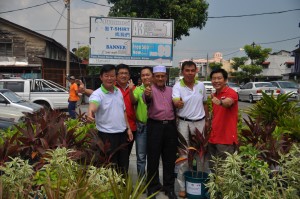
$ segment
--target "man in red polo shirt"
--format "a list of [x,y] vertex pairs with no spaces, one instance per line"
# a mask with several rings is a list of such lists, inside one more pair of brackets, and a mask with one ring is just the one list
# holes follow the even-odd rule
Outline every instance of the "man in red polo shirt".
[[116,68],[116,72],[117,76],[116,81],[116,87],[118,87],[122,93],[126,109],[127,118],[132,132],[134,137],[133,141],[130,142],[128,146],[128,150],[129,154],[127,155],[130,155],[132,149],[133,143],[135,139],[137,127],[136,124],[136,116],[134,106],[131,101],[130,96],[130,89],[132,92],[135,88],[134,84],[133,84],[131,79],[130,81],[130,69],[128,65],[124,64],[118,64]]
[[[212,116],[212,128],[209,140],[208,149],[210,156],[221,157],[219,158],[225,159],[226,157],[225,151],[231,154],[235,152],[238,141],[237,134],[238,112],[238,95],[234,90],[227,86],[226,81],[227,83],[228,73],[223,69],[218,69],[211,72],[210,76],[213,86],[216,90],[216,94],[212,94],[212,107],[213,111]],[[213,165],[210,161],[210,168],[212,169]]]

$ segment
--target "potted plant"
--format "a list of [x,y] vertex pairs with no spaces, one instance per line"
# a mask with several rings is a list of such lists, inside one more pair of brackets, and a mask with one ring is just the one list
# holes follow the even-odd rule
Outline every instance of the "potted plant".
[[[207,145],[209,137],[205,129],[202,134],[196,127],[194,133],[191,133],[191,130],[189,126],[189,144],[180,132],[178,134],[178,138],[179,142],[178,149],[179,158],[176,161],[176,165],[181,164],[187,161],[188,163],[189,170],[184,173],[185,178],[186,182],[186,187],[187,197],[193,199],[203,198],[207,198],[207,190],[204,184],[207,182],[208,176],[208,163],[206,159],[207,149]],[[195,161],[197,163],[195,166]]]

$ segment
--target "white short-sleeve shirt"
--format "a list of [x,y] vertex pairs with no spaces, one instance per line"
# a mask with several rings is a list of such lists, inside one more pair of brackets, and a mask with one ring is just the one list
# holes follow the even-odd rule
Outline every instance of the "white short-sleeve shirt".
[[114,91],[115,92],[111,92],[107,91],[102,85],[99,89],[95,90],[89,98],[89,103],[93,103],[97,104],[98,108],[96,113],[95,114],[96,127],[99,131],[107,133],[117,133],[124,132],[127,128],[125,120],[124,112],[125,110],[125,106],[123,98],[121,91],[117,88],[115,86]]
[[194,84],[193,89],[187,87],[182,79],[173,86],[172,96],[173,100],[179,100],[180,98],[183,100],[184,104],[183,108],[179,109],[178,108],[177,114],[180,118],[181,117],[192,120],[196,120],[201,119],[205,117],[205,113],[203,103],[207,101],[207,97],[205,87],[203,83],[199,81],[195,80]]

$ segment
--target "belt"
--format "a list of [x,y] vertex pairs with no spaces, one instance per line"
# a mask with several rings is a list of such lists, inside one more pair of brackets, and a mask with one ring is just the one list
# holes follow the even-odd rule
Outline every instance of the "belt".
[[185,121],[193,122],[197,122],[202,120],[205,119],[205,115],[203,118],[194,120],[189,119],[181,117],[178,116],[179,119]]
[[148,119],[148,120],[156,123],[165,124],[169,124],[173,122],[175,120],[156,120],[149,118]]

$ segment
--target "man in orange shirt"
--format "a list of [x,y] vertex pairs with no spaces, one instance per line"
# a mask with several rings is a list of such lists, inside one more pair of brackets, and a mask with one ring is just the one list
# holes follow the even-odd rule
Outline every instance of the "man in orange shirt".
[[68,110],[70,118],[75,119],[76,119],[76,114],[75,110],[76,108],[76,104],[79,99],[78,90],[78,86],[75,81],[76,80],[74,76],[70,76],[68,79],[69,83],[70,82],[69,96],[68,103],[69,101]]

